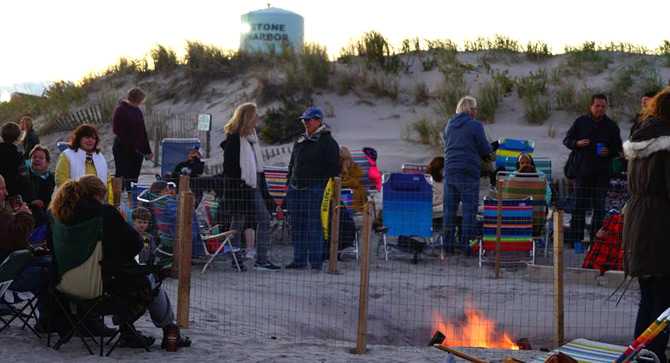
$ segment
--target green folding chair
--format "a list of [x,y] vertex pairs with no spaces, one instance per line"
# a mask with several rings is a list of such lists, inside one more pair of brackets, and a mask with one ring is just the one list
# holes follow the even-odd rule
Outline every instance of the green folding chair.
[[[11,317],[7,321],[0,315],[0,323],[2,323],[2,327],[0,327],[0,332],[4,331],[17,318],[23,323],[23,327],[28,327],[39,339],[41,336],[28,322],[32,317],[37,321],[34,302],[36,297],[20,301],[27,301],[25,305],[19,309],[15,308],[13,302],[6,301],[5,294],[15,278],[19,275],[25,266],[31,260],[31,254],[29,250],[21,250],[12,252],[0,265],[0,302],[7,307]],[[24,315],[24,311],[28,308],[30,308],[28,315]]]
[[[70,226],[66,226],[52,219],[52,245],[59,284],[50,289],[50,294],[71,325],[71,329],[53,346],[56,350],[71,338],[76,331],[80,331],[80,337],[90,354],[94,354],[85,338],[91,338],[98,349],[102,357],[105,344],[104,337],[100,336],[98,341],[83,323],[90,316],[100,316],[101,321],[107,315],[120,314],[120,306],[118,297],[111,295],[105,287],[109,277],[122,275],[139,278],[158,271],[172,261],[167,259],[156,265],[111,266],[104,263],[104,257],[102,240],[103,234],[103,222],[101,217]],[[119,331],[110,338],[107,345],[116,340],[107,353],[108,357],[120,341]],[[140,337],[130,321],[121,321],[120,326],[126,326],[135,336]],[[145,346],[145,350],[149,352],[149,347]],[[71,307],[75,308],[73,313]]]

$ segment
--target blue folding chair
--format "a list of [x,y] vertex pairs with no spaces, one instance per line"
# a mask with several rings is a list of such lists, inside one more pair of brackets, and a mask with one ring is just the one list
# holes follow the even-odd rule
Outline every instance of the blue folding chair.
[[[383,234],[382,243],[385,255],[385,260],[388,260],[389,247],[399,247],[388,245],[386,235],[394,236],[415,237],[424,239],[429,247],[440,247],[440,255],[443,259],[442,249],[443,241],[440,237],[437,245],[433,244],[432,217],[432,178],[428,175],[393,173],[384,175],[382,192],[383,208],[383,220],[387,231]],[[421,251],[417,249],[414,253],[413,262],[418,264],[418,255]]]
[[161,175],[164,175],[173,171],[177,164],[188,159],[188,148],[200,147],[201,141],[196,138],[166,138],[161,141]]
[[499,144],[499,148],[496,152],[496,168],[502,167],[506,167],[507,163],[507,158],[510,157],[517,158],[520,154],[525,153],[532,154],[534,151],[534,142],[529,140],[522,140],[507,138],[502,138],[498,140]]

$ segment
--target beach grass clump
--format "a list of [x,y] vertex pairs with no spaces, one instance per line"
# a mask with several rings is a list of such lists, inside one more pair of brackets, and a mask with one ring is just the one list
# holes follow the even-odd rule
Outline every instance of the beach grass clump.
[[434,40],[426,40],[429,55],[428,58],[422,59],[422,65],[425,72],[431,70],[437,66],[460,65],[457,57],[458,51],[458,47],[456,43],[449,39],[438,39]]
[[545,95],[547,92],[547,83],[548,77],[547,72],[543,67],[536,72],[531,71],[529,75],[525,77],[521,78],[518,85],[517,92],[520,98],[537,98],[538,95]]
[[135,59],[128,57],[120,57],[117,62],[117,63],[107,68],[106,73],[107,75],[116,74],[124,76],[130,75],[141,76],[148,73],[150,71],[148,62],[146,58],[140,59]]
[[494,122],[496,109],[498,108],[501,98],[500,90],[495,81],[491,80],[484,83],[480,86],[478,96],[476,97],[477,101],[477,111],[478,119],[489,122]]
[[473,40],[465,40],[463,48],[467,52],[491,51],[495,51],[507,53],[519,53],[522,49],[517,40],[505,35],[495,34],[493,38],[479,37]]
[[334,83],[335,89],[338,94],[343,95],[362,87],[366,87],[369,82],[369,73],[362,69],[354,67],[348,67],[344,68],[339,68],[335,73],[335,79]]
[[544,60],[552,56],[552,52],[551,48],[547,43],[540,41],[535,42],[529,41],[523,51],[525,55],[528,60],[536,62]]
[[576,86],[574,82],[570,81],[561,84],[556,91],[556,105],[557,109],[562,110],[569,110],[573,109],[575,100],[576,92]]
[[661,44],[656,51],[657,54],[664,58],[664,62],[666,67],[670,67],[670,41],[668,40],[663,40]]
[[259,135],[260,139],[270,144],[284,143],[293,140],[304,131],[303,125],[299,122],[295,121],[301,114],[307,105],[304,101],[294,97],[293,95],[288,96],[284,95],[280,106],[268,108],[263,115],[263,124]]
[[156,72],[162,73],[166,73],[170,72],[180,65],[175,50],[169,47],[166,47],[160,44],[156,44],[156,46],[150,50],[150,55],[153,62],[153,67]]
[[661,89],[663,85],[659,72],[652,61],[646,58],[641,58],[625,64],[615,71],[611,77],[612,85],[610,89],[610,106],[617,108],[622,115],[635,114],[639,106],[639,100],[641,95],[651,90]]
[[598,74],[607,69],[612,60],[609,54],[606,53],[597,47],[596,43],[592,41],[585,41],[584,43],[578,46],[566,46],[564,50],[568,57],[567,62],[569,66],[584,68],[589,71]]
[[581,87],[576,93],[572,107],[568,110],[576,114],[585,114],[589,112],[591,101],[591,96],[601,91],[593,88],[587,87]]
[[419,143],[426,145],[438,146],[442,144],[443,140],[443,131],[447,122],[441,121],[433,121],[428,115],[421,113],[416,119],[406,126],[402,138],[408,141],[412,141],[412,135],[416,135]]
[[555,122],[551,121],[550,121],[547,126],[547,130],[545,136],[549,138],[554,138],[557,136],[558,130],[558,126],[553,123]]
[[644,45],[630,43],[626,42],[610,42],[600,47],[603,50],[609,52],[618,52],[623,54],[632,55],[645,55],[653,53]]
[[351,62],[353,58],[359,57],[363,58],[368,69],[376,70],[380,69],[387,73],[391,73],[396,74],[399,70],[401,66],[401,60],[388,40],[378,31],[373,30],[364,33],[358,40],[351,40],[345,47],[341,48],[338,61],[347,64]]
[[536,94],[537,95],[529,96],[524,99],[524,108],[523,115],[526,122],[532,125],[542,125],[544,121],[548,120],[551,115],[551,107],[550,102],[548,97],[544,95]]
[[503,71],[498,70],[494,70],[491,74],[491,76],[497,87],[501,95],[506,96],[512,94],[513,88],[516,84],[516,80],[509,76],[509,70],[507,69]]
[[309,82],[310,87],[321,88],[327,88],[329,79],[330,69],[330,64],[326,46],[315,43],[308,43],[304,45],[303,50],[300,56],[301,63],[304,71],[304,78]]
[[389,75],[383,74],[375,74],[371,79],[369,86],[369,91],[375,95],[379,97],[387,97],[394,101],[398,100],[399,90],[399,81],[397,77]]
[[431,140],[431,135],[433,127],[432,122],[426,115],[421,115],[411,123],[412,130],[417,134],[419,143],[426,145],[430,144]]
[[441,65],[440,70],[443,75],[443,81],[439,84],[436,92],[440,107],[439,109],[443,116],[448,118],[454,114],[457,103],[460,99],[462,97],[469,94],[469,86],[465,79],[465,68],[458,66],[454,66],[442,67]]
[[413,92],[415,101],[415,103],[420,104],[427,104],[431,97],[430,89],[427,83],[423,81],[419,81],[414,84],[413,88]]

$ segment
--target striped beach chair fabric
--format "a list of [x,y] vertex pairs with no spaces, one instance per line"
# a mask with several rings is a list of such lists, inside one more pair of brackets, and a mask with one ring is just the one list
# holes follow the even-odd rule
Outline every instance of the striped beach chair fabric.
[[503,191],[502,195],[504,199],[524,199],[529,197],[533,198],[531,202],[533,207],[532,219],[533,227],[533,238],[541,238],[545,237],[543,234],[547,219],[546,202],[547,186],[545,176],[538,174],[511,174],[499,173],[497,178],[504,178]]
[[531,157],[534,150],[534,142],[529,140],[521,140],[506,138],[502,138],[498,140],[499,144],[499,148],[496,152],[496,168],[501,167],[507,168],[507,161],[509,157],[516,159],[520,154],[525,153],[531,154]]
[[548,353],[542,355],[534,359],[531,363],[543,363],[552,355],[561,352],[575,359],[580,363],[612,363],[625,351],[626,347],[624,346],[615,345],[584,339],[576,339]]
[[275,222],[273,227],[271,233],[279,226],[282,233],[281,240],[284,241],[287,234],[287,227],[288,219],[286,215],[287,211],[281,208],[287,193],[287,189],[288,167],[264,166],[264,173],[266,185],[269,194],[275,203],[277,209],[271,212]]
[[[507,263],[529,262],[534,264],[534,243],[532,237],[532,215],[533,211],[532,198],[520,199],[503,199],[501,214],[501,234],[500,238],[502,262]],[[498,201],[494,199],[484,198],[484,215],[483,236],[479,250],[479,267],[484,262],[494,262],[497,242],[498,210]],[[530,258],[522,256],[530,251]]]
[[[552,181],[552,166],[551,159],[547,157],[541,157],[533,157],[534,162],[537,170],[543,173],[548,181]],[[505,164],[505,170],[508,172],[512,172],[516,171],[516,164],[518,156],[516,157],[507,157]]]
[[404,163],[401,167],[403,173],[408,174],[425,174],[428,166],[424,164],[423,164]]
[[368,178],[368,176],[371,165],[364,153],[361,151],[351,151],[352,160],[362,167],[363,174],[362,179],[362,183],[368,193],[372,189],[374,189],[374,185],[373,181]]

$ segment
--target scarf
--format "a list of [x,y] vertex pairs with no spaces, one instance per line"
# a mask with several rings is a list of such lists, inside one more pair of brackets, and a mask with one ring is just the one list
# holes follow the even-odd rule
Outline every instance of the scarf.
[[[258,185],[258,178],[257,174],[263,170],[264,166],[257,135],[254,129],[251,134],[247,136],[240,136],[240,157],[241,179],[249,186],[255,189]],[[251,146],[252,154],[247,146],[247,142]]]

